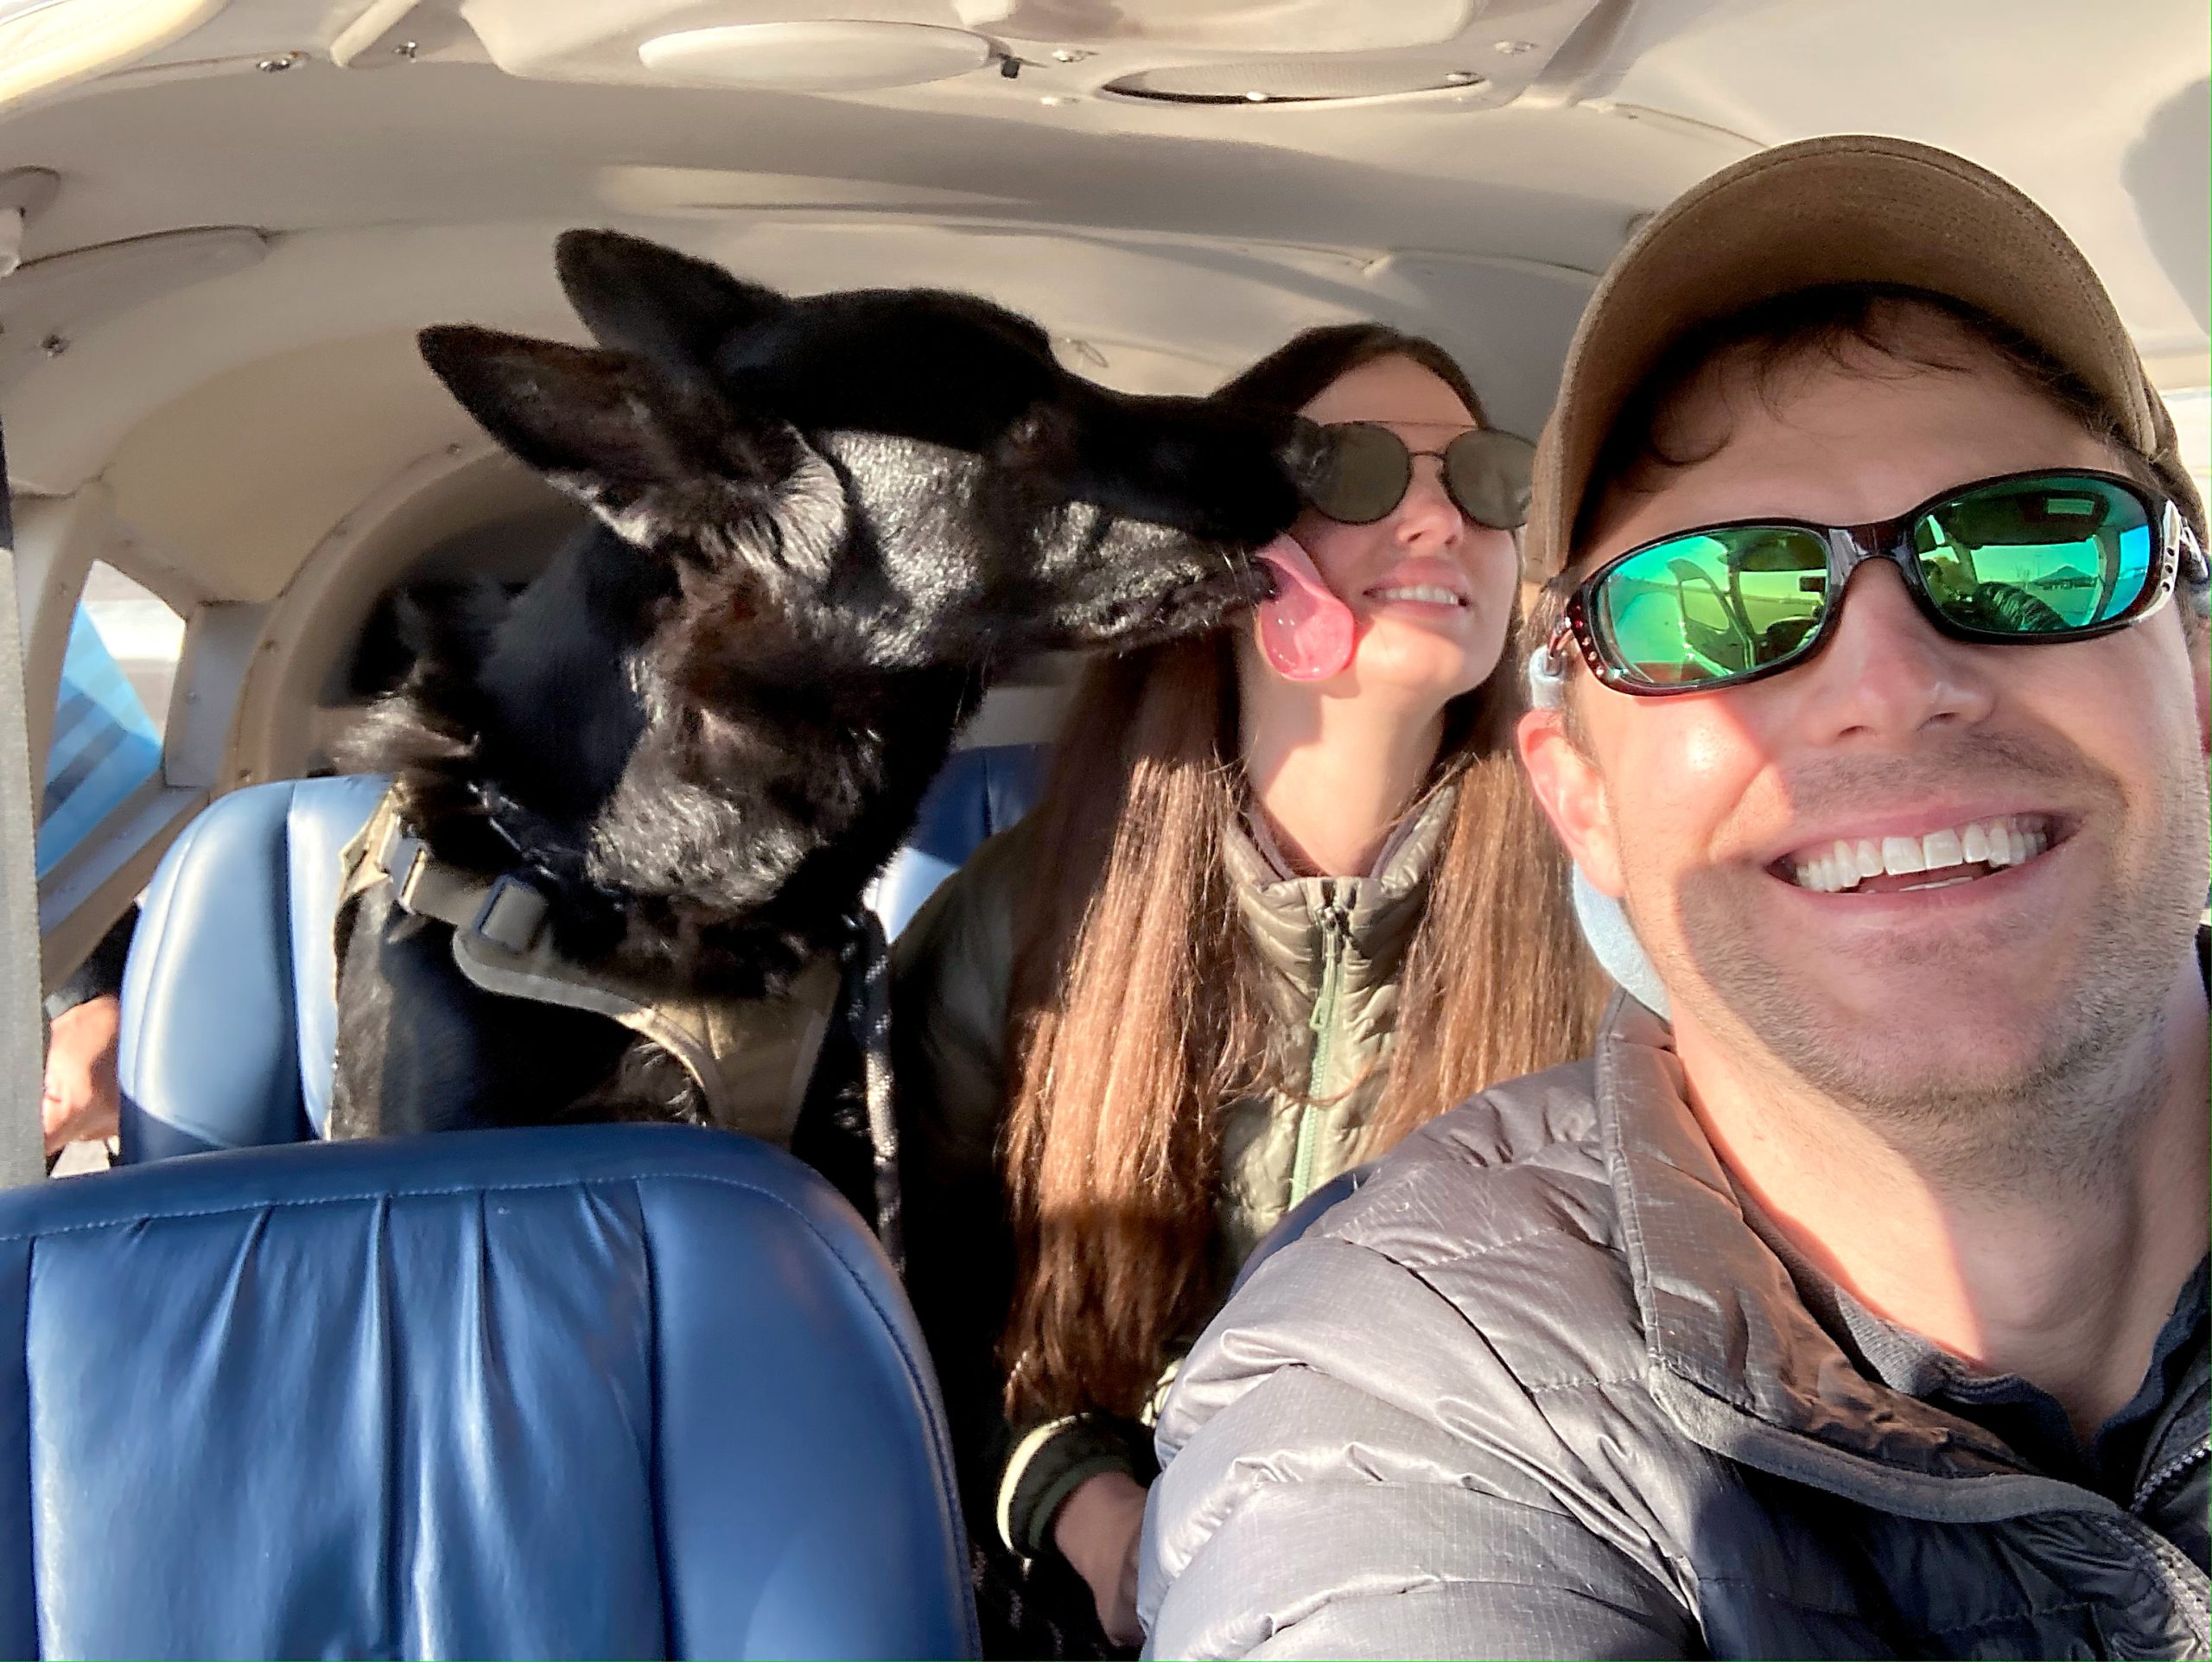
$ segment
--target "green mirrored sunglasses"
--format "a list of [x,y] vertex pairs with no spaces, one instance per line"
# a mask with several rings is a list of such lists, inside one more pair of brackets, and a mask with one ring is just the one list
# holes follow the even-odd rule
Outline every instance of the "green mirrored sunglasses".
[[1608,687],[1643,697],[1698,691],[1747,682],[1805,662],[1831,634],[1850,576],[1863,563],[1882,558],[1896,564],[1915,603],[1939,632],[1955,639],[1989,644],[2051,644],[2101,635],[2147,617],[2170,597],[2184,563],[2195,582],[2205,579],[2205,554],[2175,504],[2122,475],[2072,469],[2009,474],[1953,488],[1890,521],[1844,528],[1783,519],[1736,522],[1675,533],[1612,557],[1575,584],[1549,648],[1557,662],[1571,634],[1592,672]]

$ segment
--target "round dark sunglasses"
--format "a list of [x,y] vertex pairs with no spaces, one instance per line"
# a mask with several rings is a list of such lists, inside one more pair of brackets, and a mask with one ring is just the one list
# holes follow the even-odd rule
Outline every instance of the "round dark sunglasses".
[[1385,518],[1401,504],[1410,484],[1416,456],[1433,456],[1440,461],[1442,482],[1452,502],[1472,522],[1500,530],[1518,530],[1527,520],[1535,449],[1529,441],[1497,430],[1478,429],[1462,433],[1437,451],[1414,451],[1392,430],[1372,423],[1353,422],[1320,426],[1325,444],[1318,464],[1302,491],[1309,504],[1328,518],[1349,525],[1369,525]]
[[2184,564],[2196,582],[2205,579],[2205,553],[2174,503],[2124,476],[2083,469],[2006,474],[1955,487],[1889,521],[1844,528],[1778,519],[1736,522],[1683,532],[1641,545],[1605,562],[1573,587],[1548,651],[1558,665],[1570,634],[1594,675],[1609,688],[1644,697],[1698,691],[1751,681],[1806,661],[1831,635],[1850,575],[1864,562],[1882,558],[1896,564],[1916,605],[1942,634],[1985,644],[2053,644],[2102,635],[2147,617],[2170,597]]

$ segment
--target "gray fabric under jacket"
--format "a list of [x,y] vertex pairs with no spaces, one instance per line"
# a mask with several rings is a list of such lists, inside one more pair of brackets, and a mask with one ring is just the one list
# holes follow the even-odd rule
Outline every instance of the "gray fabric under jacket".
[[2207,1388],[2202,1327],[2175,1357],[2125,1504],[2037,1471],[1986,1429],[1870,1379],[1810,1313],[1786,1269],[1754,1232],[1685,1102],[1665,1023],[1623,998],[1590,1060],[1491,1090],[1417,1133],[1366,1188],[1264,1264],[1203,1336],[1168,1400],[1157,1437],[1165,1468],[1147,1519],[1140,1605],[1157,1655],[1400,1657],[2202,1656],[2207,1649]]

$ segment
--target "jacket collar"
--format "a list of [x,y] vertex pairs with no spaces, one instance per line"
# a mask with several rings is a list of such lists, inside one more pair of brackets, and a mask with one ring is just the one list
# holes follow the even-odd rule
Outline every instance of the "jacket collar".
[[[1989,1524],[2050,1511],[2093,1514],[2116,1550],[2158,1580],[2171,1617],[2124,1654],[2202,1654],[2209,1638],[2207,1574],[2148,1524],[2099,1493],[2028,1469],[2001,1441],[1976,1425],[1863,1376],[1806,1308],[1785,1268],[1746,1222],[1719,1162],[1692,1115],[1667,1023],[1624,994],[1617,997],[1599,1035],[1595,1108],[1648,1352],[1647,1386],[1662,1411],[1688,1438],[1725,1459],[1890,1514],[1953,1524]],[[2193,1442],[2203,1447],[2201,1398]]]
[[1984,1429],[1864,1376],[1805,1306],[1787,1270],[1746,1221],[1724,1168],[1691,1111],[1668,1024],[1624,994],[1610,1009],[1597,1045],[1597,1105],[1608,1169],[1655,1378],[1662,1401],[1699,1442],[1761,1468],[1835,1467],[1825,1454],[1877,1464],[1885,1473],[1956,1481],[2005,1477],[2040,1487],[2054,1481],[2024,1473],[2016,1455]]
[[1224,835],[1223,856],[1241,914],[1265,960],[1300,985],[1317,976],[1327,929],[1339,927],[1364,979],[1393,981],[1425,907],[1428,886],[1452,820],[1459,783],[1448,779],[1422,798],[1389,842],[1373,869],[1364,876],[1287,877],[1239,823]]

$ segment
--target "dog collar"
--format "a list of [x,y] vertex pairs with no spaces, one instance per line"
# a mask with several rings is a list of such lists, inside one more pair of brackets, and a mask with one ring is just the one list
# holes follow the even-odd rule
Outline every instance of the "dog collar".
[[515,800],[497,786],[473,781],[468,788],[490,827],[511,847],[522,868],[542,885],[571,901],[595,901],[601,907],[618,907],[625,897],[589,876],[588,850],[570,839],[553,821]]

